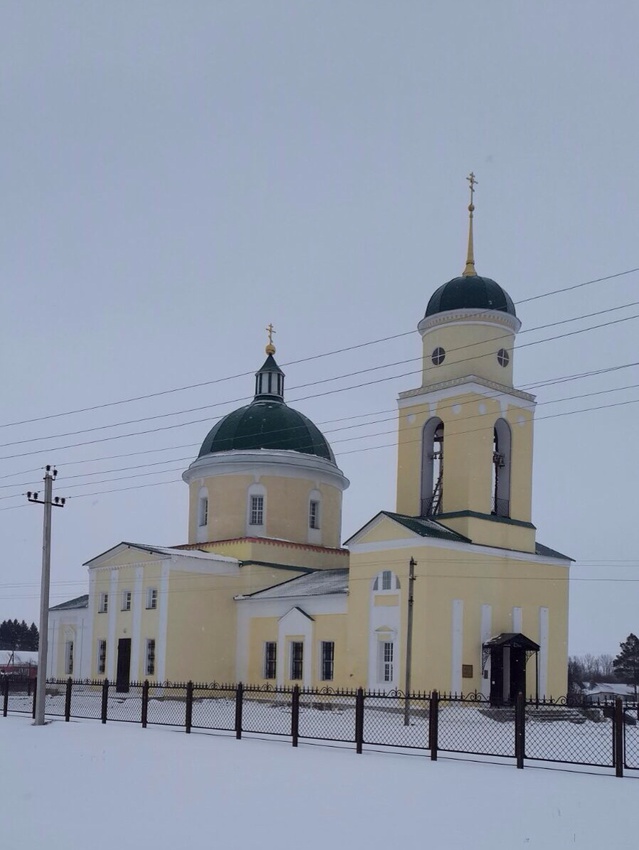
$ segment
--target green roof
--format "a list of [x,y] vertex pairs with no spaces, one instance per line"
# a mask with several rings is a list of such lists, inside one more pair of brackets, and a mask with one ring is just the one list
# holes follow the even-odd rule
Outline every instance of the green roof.
[[250,404],[232,412],[220,420],[209,432],[203,443],[198,456],[234,450],[254,450],[258,449],[287,450],[313,455],[335,462],[333,453],[328,442],[312,421],[299,412],[287,406],[283,401],[257,398]]
[[430,299],[426,310],[425,317],[448,311],[463,309],[476,309],[482,311],[500,311],[516,316],[514,303],[506,291],[496,282],[489,278],[477,275],[456,277],[439,287],[433,294]]
[[50,611],[60,610],[77,609],[87,608],[89,596],[87,595],[83,595],[49,608]]

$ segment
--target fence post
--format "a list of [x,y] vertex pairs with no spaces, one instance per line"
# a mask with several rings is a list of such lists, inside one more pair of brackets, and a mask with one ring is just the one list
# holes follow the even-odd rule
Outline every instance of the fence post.
[[72,683],[72,679],[73,678],[69,677],[66,683],[65,704],[65,722],[69,722],[71,714]]
[[235,727],[236,739],[241,739],[242,735],[242,721],[243,699],[243,686],[241,682],[237,685],[236,694],[235,719]]
[[[37,687],[37,678],[34,682],[33,694],[32,711],[32,717],[35,721],[36,711]],[[45,682],[45,700],[46,698],[46,680]]]
[[185,727],[186,733],[190,734],[191,731],[192,721],[193,693],[194,686],[192,681],[188,681],[186,688],[186,704]]
[[106,725],[107,719],[108,692],[109,688],[109,681],[106,677],[103,682],[102,690],[101,713],[101,722]]
[[142,697],[141,716],[142,728],[147,728],[148,710],[149,688],[149,681],[145,680],[143,684]]
[[429,707],[429,739],[428,744],[430,751],[432,761],[437,760],[438,754],[438,726],[439,704],[439,693],[435,690],[431,692]]
[[355,711],[355,735],[356,753],[361,754],[363,750],[364,726],[364,692],[362,687],[359,687],[356,692]]
[[517,693],[515,704],[515,750],[516,766],[519,770],[524,768],[525,742],[525,699],[523,693]]
[[298,746],[299,730],[299,717],[300,695],[300,689],[299,685],[295,685],[293,689],[292,696],[291,730],[293,748]]
[[624,716],[623,703],[621,698],[617,697],[615,701],[614,721],[613,746],[614,760],[617,777],[623,777],[624,759]]
[[3,685],[3,716],[7,717],[8,710],[9,690],[9,681],[8,677],[5,677]]

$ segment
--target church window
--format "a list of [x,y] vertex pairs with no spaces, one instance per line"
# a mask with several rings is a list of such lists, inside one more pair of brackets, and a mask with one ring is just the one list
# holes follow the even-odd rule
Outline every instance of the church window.
[[379,673],[378,677],[380,682],[389,683],[393,681],[394,677],[394,643],[391,641],[383,641],[379,643]]
[[333,641],[323,641],[321,644],[321,681],[332,681],[334,677],[334,654],[335,646]]
[[277,642],[265,642],[264,663],[264,679],[276,679],[277,652]]
[[497,353],[497,358],[498,362],[502,367],[506,367],[509,363],[510,359],[510,356],[507,350],[501,347]]
[[108,613],[108,593],[103,592],[100,593],[99,602],[98,613]]
[[318,500],[311,500],[309,504],[309,527],[312,529],[320,529],[320,504]]
[[98,674],[104,674],[106,670],[106,660],[107,644],[106,640],[98,640],[97,651],[97,670]]
[[65,674],[69,675],[73,675],[74,657],[74,644],[73,640],[67,640],[65,644]]
[[511,466],[511,429],[507,422],[501,418],[496,421],[494,429],[493,452],[492,497],[492,514],[496,516],[510,517],[510,488]]
[[122,596],[121,611],[131,611],[132,596],[132,592],[129,590],[125,590],[122,592]]
[[379,592],[380,591],[395,591],[400,589],[400,582],[397,576],[392,571],[386,570],[378,574],[375,578],[373,584],[373,591]]
[[433,352],[431,357],[433,365],[438,366],[444,362],[446,354],[445,349],[441,347],[436,347]]
[[207,525],[208,521],[208,496],[201,496],[199,500],[198,513],[198,526],[203,527]]
[[250,498],[250,511],[249,524],[255,526],[262,526],[264,523],[264,497],[260,495],[252,495]]
[[422,466],[421,489],[421,516],[433,516],[442,512],[443,494],[444,444],[444,425],[440,418],[431,418],[424,426],[422,440]]
[[155,639],[147,639],[146,643],[145,664],[145,675],[155,675]]
[[146,609],[157,609],[157,588],[149,587],[146,592]]
[[302,641],[292,641],[290,645],[290,680],[301,680],[303,677],[303,653],[304,645]]

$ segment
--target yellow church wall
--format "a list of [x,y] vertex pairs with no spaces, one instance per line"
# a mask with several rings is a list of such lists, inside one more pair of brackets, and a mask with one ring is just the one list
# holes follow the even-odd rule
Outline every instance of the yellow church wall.
[[[462,320],[457,323],[443,323],[426,332],[423,337],[423,387],[457,378],[461,375],[473,375],[511,387],[513,382],[513,358],[514,332],[504,325],[472,323],[467,320]],[[432,359],[433,351],[438,347],[442,347],[446,353],[444,361],[438,366],[434,365]],[[510,358],[507,367],[502,367],[497,360],[497,352],[502,348],[508,351]]]
[[190,487],[189,542],[197,542],[198,502],[202,487],[207,489],[209,501],[206,539],[211,541],[242,537],[252,532],[247,523],[249,489],[252,484],[258,483],[265,488],[265,536],[301,543],[309,543],[309,503],[312,490],[320,492],[320,532],[314,536],[319,546],[336,547],[340,546],[342,493],[339,489],[315,480],[282,476],[257,476],[240,474],[228,474],[191,481]]
[[[463,637],[462,664],[473,664],[473,678],[462,680],[463,690],[481,690],[481,605],[492,605],[491,635],[513,631],[513,608],[522,607],[523,634],[539,643],[539,608],[548,608],[550,622],[547,694],[563,695],[566,691],[568,568],[510,558],[501,558],[469,551],[422,545],[416,538],[414,547],[352,554],[349,600],[348,633],[349,678],[359,684],[368,680],[369,618],[372,579],[382,570],[391,570],[398,575],[401,585],[401,612],[399,642],[400,688],[405,674],[406,616],[409,560],[412,555],[417,562],[414,590],[414,614],[412,684],[414,689],[435,689],[447,691],[451,688],[452,614],[453,600],[463,599]],[[534,691],[534,660],[529,663],[527,686],[530,692]]]

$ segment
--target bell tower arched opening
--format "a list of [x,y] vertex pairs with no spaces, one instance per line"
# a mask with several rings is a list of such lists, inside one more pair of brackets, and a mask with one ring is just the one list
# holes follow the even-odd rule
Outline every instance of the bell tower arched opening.
[[492,504],[491,511],[493,515],[503,517],[510,517],[510,490],[511,468],[511,430],[509,424],[501,417],[495,422],[494,431],[492,464],[493,462],[492,485]]
[[427,421],[424,426],[422,436],[422,464],[420,516],[433,516],[442,512],[443,492],[444,434],[444,425],[441,419],[435,417]]

